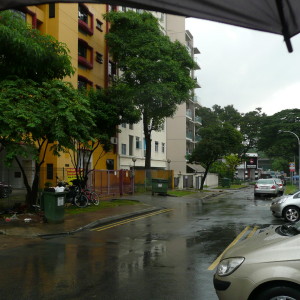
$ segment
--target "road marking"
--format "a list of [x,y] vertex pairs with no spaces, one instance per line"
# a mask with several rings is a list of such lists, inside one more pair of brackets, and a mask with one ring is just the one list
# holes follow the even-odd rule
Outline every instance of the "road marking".
[[98,227],[91,229],[91,231],[98,231],[98,232],[102,231],[119,226],[126,224],[149,217],[168,212],[173,211],[173,209],[164,209],[162,210],[161,210],[146,214],[135,217],[112,223]]
[[254,227],[250,233],[248,234],[247,238],[251,238],[255,233],[258,229],[259,227],[258,226],[254,226]]
[[250,226],[247,226],[231,243],[222,253],[208,268],[208,270],[214,270],[219,263],[222,256],[227,250],[236,244],[245,233],[249,230]]

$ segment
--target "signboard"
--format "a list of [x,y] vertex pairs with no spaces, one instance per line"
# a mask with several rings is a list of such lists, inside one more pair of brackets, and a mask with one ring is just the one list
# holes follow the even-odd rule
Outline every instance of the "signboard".
[[290,162],[289,164],[289,168],[290,172],[295,172],[295,163],[294,162]]
[[249,169],[257,169],[257,157],[249,157],[248,159],[247,157],[246,164],[246,168]]

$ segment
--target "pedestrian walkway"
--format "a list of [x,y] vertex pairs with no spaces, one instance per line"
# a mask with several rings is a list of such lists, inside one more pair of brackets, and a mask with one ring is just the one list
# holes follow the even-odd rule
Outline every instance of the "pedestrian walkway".
[[114,207],[92,212],[85,212],[73,215],[66,215],[63,223],[56,224],[44,223],[27,222],[23,220],[13,219],[8,222],[2,222],[0,225],[0,233],[7,235],[11,235],[27,237],[46,237],[52,235],[65,235],[72,234],[85,229],[91,228],[98,225],[107,223],[124,218],[146,213],[161,209],[156,207],[141,203],[139,204]]
[[[31,238],[36,237],[41,237],[46,238],[52,236],[67,235],[71,234],[100,225],[135,216],[144,214],[166,208],[171,207],[172,202],[177,201],[188,201],[189,197],[169,197],[153,196],[150,194],[137,194],[139,195],[126,196],[126,199],[139,201],[139,204],[131,205],[119,206],[91,212],[84,212],[79,214],[69,215],[65,215],[64,222],[57,224],[53,224],[41,222],[31,222],[30,220],[22,219],[16,215],[15,219],[13,218],[7,222],[4,221],[0,222],[0,234],[10,236],[19,236]],[[212,192],[197,194],[197,198],[200,200],[206,201],[221,194],[219,190],[214,191],[216,192]]]

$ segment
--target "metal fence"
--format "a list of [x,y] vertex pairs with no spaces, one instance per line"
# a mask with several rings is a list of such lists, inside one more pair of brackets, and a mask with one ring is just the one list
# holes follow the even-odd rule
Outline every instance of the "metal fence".
[[[131,194],[140,191],[151,191],[153,178],[168,179],[168,188],[174,188],[174,176],[173,171],[167,170],[95,170],[89,173],[87,185],[89,188],[96,191],[104,198],[113,196]],[[12,186],[14,192],[7,198],[1,199],[0,206],[4,203],[10,204],[14,201],[21,202],[25,200],[26,191],[22,174],[17,166],[9,168],[0,165],[0,182],[4,182]],[[74,179],[76,179],[76,173],[74,168],[54,168],[50,170],[43,166],[40,171],[39,189],[41,190],[49,186],[55,187],[59,181],[64,181],[69,183]],[[30,186],[33,181],[35,172],[34,168],[24,168]]]
[[[128,170],[94,170],[89,173],[87,185],[90,189],[94,190],[103,196],[118,195],[129,194],[133,192],[133,188],[132,171]],[[73,168],[53,168],[50,173],[48,168],[41,168],[40,173],[39,188],[42,189],[47,186],[51,186],[55,187],[59,181],[64,181],[70,183],[74,179],[76,179],[76,170]],[[19,190],[25,189],[22,173],[18,169],[2,167],[0,165],[0,182],[4,182],[12,186],[14,190],[18,189]],[[35,172],[34,168],[24,168],[30,186],[33,181]]]

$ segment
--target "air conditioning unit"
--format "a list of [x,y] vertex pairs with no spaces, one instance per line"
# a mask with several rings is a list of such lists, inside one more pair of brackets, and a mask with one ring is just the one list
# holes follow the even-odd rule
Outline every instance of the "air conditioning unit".
[[116,137],[111,137],[111,143],[113,144],[117,144],[118,140]]

